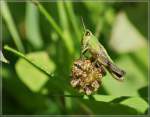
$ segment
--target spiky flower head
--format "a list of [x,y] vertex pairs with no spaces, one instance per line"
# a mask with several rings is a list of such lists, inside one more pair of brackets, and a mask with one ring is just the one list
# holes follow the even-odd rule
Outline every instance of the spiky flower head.
[[85,59],[78,59],[74,61],[72,68],[72,78],[70,84],[71,82],[72,87],[74,87],[78,89],[80,93],[81,92],[82,92],[86,94],[86,95],[90,95],[95,92],[97,91],[101,84],[101,80],[102,78],[105,74],[105,72],[103,66],[96,66],[91,60]]

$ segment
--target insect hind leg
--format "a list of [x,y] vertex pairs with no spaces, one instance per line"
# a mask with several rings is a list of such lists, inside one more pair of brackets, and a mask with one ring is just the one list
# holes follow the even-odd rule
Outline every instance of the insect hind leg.
[[92,63],[97,69],[98,67],[100,71],[103,75],[104,77],[106,75],[106,71],[104,66],[101,64],[99,64],[98,60],[93,58],[92,56],[91,59]]
[[123,80],[124,79],[123,76],[125,75],[125,71],[117,67],[114,63],[110,62],[109,63],[107,68],[108,70],[115,79],[119,80]]

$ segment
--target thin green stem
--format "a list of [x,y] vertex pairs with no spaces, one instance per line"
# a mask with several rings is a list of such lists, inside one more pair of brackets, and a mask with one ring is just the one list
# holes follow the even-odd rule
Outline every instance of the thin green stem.
[[80,43],[81,34],[79,30],[79,26],[78,28],[76,17],[75,14],[73,10],[73,7],[72,2],[66,2],[66,6],[69,17],[74,29],[76,35],[78,40],[79,40]]
[[[54,84],[58,87],[62,88],[62,89],[67,90],[70,92],[71,92],[76,95],[78,93],[76,91],[71,88],[68,84],[69,84],[67,80],[66,79],[62,79],[56,75],[55,74],[55,79],[53,78],[54,76],[50,73],[46,71],[38,65],[37,65],[25,56],[25,55],[18,51],[6,45],[4,47],[5,50],[9,51],[22,58],[28,62],[36,68],[42,72],[47,75],[47,76],[52,78],[51,81],[52,83],[53,81],[53,85]],[[59,84],[61,81],[61,85]],[[63,88],[62,87],[63,85]]]
[[41,3],[37,1],[39,0],[31,0],[38,8],[41,13],[45,16],[48,21],[58,34],[63,40],[66,46],[70,53],[74,52],[71,50],[73,49],[71,49],[69,44],[65,36],[64,37],[64,33],[61,29],[57,24],[50,14],[48,12],[42,5],[43,4],[39,4]]
[[83,98],[83,95],[70,95],[72,94],[68,95],[65,95],[61,94],[63,95],[59,94],[52,94],[49,96],[56,97],[64,97],[73,98],[71,97],[79,98]]
[[65,36],[65,40],[69,50],[72,52],[74,52],[74,46],[72,38],[71,39],[71,34],[69,29],[68,20],[65,8],[63,1],[59,1],[58,3],[57,1],[57,6],[59,15],[60,23],[62,27],[64,33],[63,34],[64,38]]
[[5,47],[4,45],[4,49],[13,53],[18,56],[22,58],[31,64],[42,72],[50,77],[54,77],[51,75],[52,74],[48,72],[44,70],[44,69],[37,65],[26,57],[25,55],[18,51],[6,45]]
[[37,6],[39,10],[47,19],[52,26],[61,37],[64,38],[62,35],[62,31],[52,17],[42,5],[43,4],[39,4],[41,3],[36,0],[32,0],[33,3]]

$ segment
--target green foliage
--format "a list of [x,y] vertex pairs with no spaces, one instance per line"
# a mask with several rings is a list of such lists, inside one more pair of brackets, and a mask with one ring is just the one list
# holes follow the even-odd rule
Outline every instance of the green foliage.
[[26,17],[26,32],[27,38],[31,44],[35,49],[39,49],[43,47],[43,41],[40,33],[39,20],[39,13],[36,7],[37,6],[35,6],[31,3],[28,2],[27,4]]
[[[44,3],[34,0],[24,3],[7,2],[2,3],[5,5],[1,8],[2,22],[5,30],[2,30],[3,38],[3,45],[10,45],[3,47],[3,55],[0,50],[0,61],[7,62],[9,59],[9,64],[4,63],[2,67],[2,71],[1,75],[3,79],[3,114],[62,114],[85,115],[83,114],[102,115],[131,115],[146,114],[149,107],[148,102],[148,48],[146,44],[147,42],[147,27],[148,23],[146,19],[148,18],[147,13],[147,3],[138,3],[129,4],[131,3],[87,2],[50,2]],[[70,82],[70,77],[72,62],[79,57],[80,51],[80,42],[83,32],[83,28],[81,24],[81,17],[82,15],[86,27],[92,31],[107,50],[110,55],[117,65],[124,69],[126,72],[125,80],[122,82],[117,81],[108,73],[102,80],[102,85],[96,94],[90,96],[86,96],[81,94],[71,87]],[[21,6],[19,5],[24,5],[27,10],[15,10]],[[135,6],[135,9],[140,12],[135,16],[135,10],[133,13],[132,5]],[[21,12],[16,18],[14,14],[18,14]]]
[[[112,30],[112,34],[110,40],[110,44],[113,50],[114,49],[116,51],[121,53],[126,52],[131,52],[143,47],[147,46],[146,43],[147,42],[144,36],[140,34],[136,28],[130,23],[125,13],[121,12],[116,17],[115,23],[114,21],[114,26]],[[123,35],[125,36],[122,36]],[[116,46],[117,45],[119,46]]]
[[5,1],[1,1],[2,5],[0,8],[0,12],[2,16],[6,22],[6,23],[8,26],[8,28],[13,38],[14,42],[16,45],[18,49],[19,50],[23,52],[24,52],[24,48],[19,35],[17,31],[16,27],[12,18],[10,11],[6,2]]
[[[20,79],[33,91],[39,91],[44,85],[48,80],[49,78],[48,76],[44,74],[40,71],[34,67],[30,64],[25,61],[26,60],[21,59],[16,63],[16,64],[15,68],[16,67],[17,74],[18,74]],[[49,73],[53,73],[55,69],[55,65],[49,58],[47,54],[48,53],[42,52],[38,52],[34,53],[30,53],[29,55],[26,56],[35,64],[37,64],[46,71],[51,72]]]

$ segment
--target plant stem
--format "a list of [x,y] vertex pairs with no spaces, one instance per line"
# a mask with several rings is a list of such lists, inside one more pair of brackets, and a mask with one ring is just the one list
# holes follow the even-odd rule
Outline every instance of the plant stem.
[[65,38],[66,43],[68,46],[68,50],[71,50],[69,51],[74,52],[74,46],[73,41],[71,37],[71,35],[69,27],[68,19],[65,8],[63,1],[59,1],[58,3],[57,1],[57,5],[59,17],[61,26],[63,30],[63,35]]
[[66,5],[65,3],[69,17],[74,29],[76,35],[79,42],[80,42],[81,34],[78,27],[76,18],[75,14],[73,10],[73,7],[72,2],[66,2]]
[[41,4],[39,4],[41,3],[36,0],[32,0],[32,1],[38,8],[41,13],[46,17],[49,22],[59,35],[63,38],[62,35],[62,31],[61,30],[54,20],[51,16],[46,10]]
[[48,72],[44,70],[44,69],[37,65],[26,57],[25,55],[18,51],[6,45],[5,47],[4,45],[4,49],[13,53],[18,56],[22,58],[31,64],[42,72],[50,77],[54,77],[51,75],[52,74]]
[[69,44],[63,32],[59,26],[57,24],[50,14],[48,12],[42,5],[43,4],[39,4],[41,3],[37,1],[39,0],[31,0],[32,2],[33,3],[37,6],[40,12],[45,16],[48,21],[56,31],[58,34],[63,40],[66,46],[70,53],[74,52],[71,50],[73,49],[71,49]]

